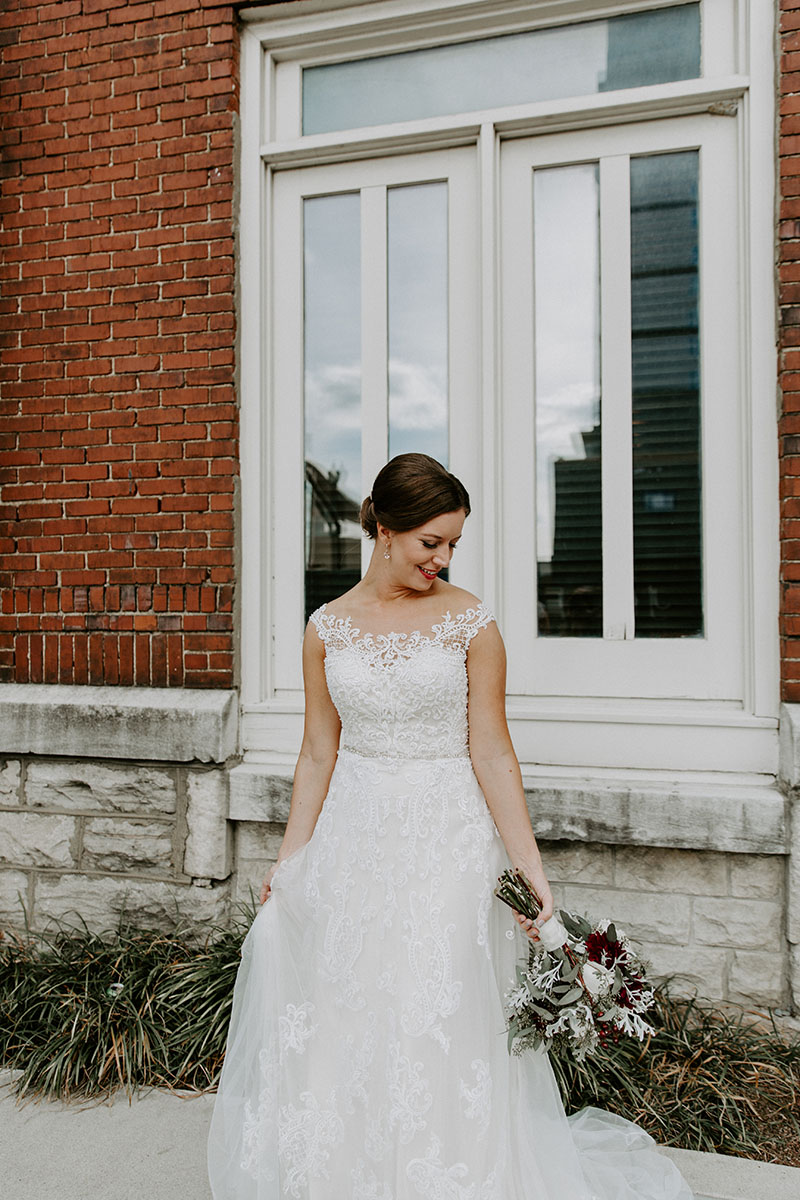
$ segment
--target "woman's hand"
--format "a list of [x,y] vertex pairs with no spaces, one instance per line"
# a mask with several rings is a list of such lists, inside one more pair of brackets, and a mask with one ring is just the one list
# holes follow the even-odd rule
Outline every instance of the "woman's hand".
[[515,864],[522,870],[532,885],[541,902],[542,907],[539,916],[534,921],[511,909],[515,919],[530,940],[539,941],[539,929],[554,913],[554,901],[549,884],[540,865],[533,868],[527,867],[521,864]]
[[276,862],[270,869],[263,883],[260,895],[260,902],[262,905],[268,900],[271,893],[271,885],[272,879],[278,866],[278,862]]

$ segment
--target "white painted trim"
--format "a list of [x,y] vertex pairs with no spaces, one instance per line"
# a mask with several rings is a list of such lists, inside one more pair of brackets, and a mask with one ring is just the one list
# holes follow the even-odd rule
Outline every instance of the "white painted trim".
[[[292,71],[298,130],[300,64],[391,50],[661,6],[672,1],[601,3],[583,0],[436,0],[378,0],[344,6],[336,0],[304,0],[242,13],[242,181],[240,214],[242,234],[242,481],[244,548],[242,574],[245,723],[260,742],[268,721],[278,743],[294,747],[303,695],[295,688],[277,688],[268,668],[272,626],[259,598],[272,573],[267,555],[271,519],[253,447],[272,445],[264,396],[274,394],[274,380],[261,384],[268,312],[264,292],[271,287],[273,256],[265,244],[271,176],[254,166],[260,154],[277,172],[300,165],[418,152],[425,148],[474,145],[480,137],[481,303],[485,318],[497,229],[492,230],[492,154],[496,163],[500,140],[537,133],[655,120],[671,115],[731,110],[731,101],[740,100],[743,249],[749,304],[743,305],[743,374],[751,422],[743,424],[743,486],[752,503],[747,539],[753,551],[745,570],[754,636],[748,651],[753,677],[745,697],[747,708],[768,719],[762,724],[732,703],[719,705],[719,732],[734,763],[744,729],[760,738],[755,760],[770,760],[763,748],[774,738],[778,669],[777,614],[777,465],[774,404],[775,353],[774,281],[772,275],[773,198],[762,185],[774,176],[774,77],[772,13],[748,0],[702,0],[707,46],[704,55],[705,78],[570,101],[308,138],[286,137],[296,118],[274,128],[276,94],[269,80]],[[581,714],[587,715],[587,699],[512,699],[515,715],[536,729],[554,703],[553,721],[573,743],[582,739]],[[623,705],[631,707],[627,721],[617,721],[631,739],[651,724],[651,752],[667,713],[657,717],[658,700],[628,701],[601,697],[589,724],[613,726]],[[480,471],[484,489],[503,476],[491,434],[503,425],[503,413],[481,409]],[[479,377],[484,398],[498,385],[499,365],[491,363],[491,337],[484,332]],[[687,702],[686,725],[703,731],[713,702]],[[491,575],[491,521],[487,515],[481,538],[486,576]],[[667,760],[680,751],[680,739],[668,735]],[[496,564],[505,550],[498,539],[493,551]],[[273,722],[287,721],[282,735]],[[504,627],[501,595],[496,605]],[[666,710],[682,701],[663,701]],[[722,743],[715,737],[715,759]],[[486,121],[498,117],[494,130]]]
[[[503,606],[495,615],[510,647],[514,647],[508,661],[507,690],[524,694],[533,675],[533,640],[536,632],[537,582],[535,544],[536,478],[534,381],[535,377],[534,315],[532,278],[533,248],[533,178],[526,144],[521,141],[502,146],[500,164],[500,347],[498,403],[501,427],[502,464],[498,535],[501,544],[500,563]],[[531,597],[527,612],[513,599],[523,596]]]
[[[740,99],[748,89],[748,78],[740,76],[730,76],[712,81],[695,80],[656,85],[590,97],[576,97],[557,102],[545,101],[491,110],[493,124],[500,137],[516,137],[575,129],[701,113]],[[468,144],[476,141],[487,113],[480,111],[371,127],[352,131],[338,131],[282,141],[264,143],[261,147],[261,156],[277,168],[316,165],[392,153],[403,153]]]
[[701,70],[703,77],[710,78],[718,77],[729,72],[746,71],[746,65],[740,61],[737,21],[738,11],[742,4],[737,0],[703,0],[701,8]]
[[632,639],[635,635],[632,440],[632,393],[630,207],[630,159],[627,153],[602,157],[599,164],[600,200],[600,257],[601,372],[603,637],[612,640]]
[[500,202],[499,139],[492,124],[481,126],[478,145],[480,196],[481,311],[480,316],[481,360],[481,393],[479,403],[479,416],[482,439],[481,487],[482,493],[481,561],[483,566],[483,578],[480,594],[491,611],[498,612],[503,608],[503,540],[496,535],[501,523],[500,481],[502,477],[502,416],[500,406],[499,352],[499,286]]
[[[269,492],[272,514],[266,548],[268,568],[268,601],[265,614],[273,661],[272,687],[266,695],[277,694],[282,689],[300,686],[300,648],[303,634],[305,453],[304,442],[303,196],[289,175],[281,173],[273,178],[274,227],[281,234],[272,238],[272,286],[265,324],[271,328],[273,375],[266,401],[273,413],[269,466],[262,485]],[[276,419],[275,408],[280,405],[280,417]]]
[[743,407],[749,420],[744,443],[746,458],[742,472],[749,495],[750,522],[744,540],[749,549],[747,590],[751,609],[750,705],[756,714],[777,715],[779,704],[780,670],[779,612],[780,594],[780,551],[778,407],[777,280],[774,263],[775,247],[776,187],[778,168],[775,106],[777,61],[774,30],[757,1],[743,4],[743,20],[747,21],[748,70],[752,71],[752,86],[744,100],[741,124],[743,133],[742,160],[745,164],[743,207],[743,346]]
[[254,702],[266,693],[269,665],[263,625],[262,598],[265,594],[265,558],[268,496],[263,484],[269,410],[263,405],[266,350],[263,340],[265,301],[265,278],[271,259],[264,242],[268,227],[264,219],[267,189],[263,186],[266,170],[258,154],[261,135],[264,56],[259,40],[244,30],[241,41],[241,125],[239,249],[240,253],[238,333],[239,342],[240,458],[243,539],[249,551],[240,555],[242,697],[245,702]]
[[[449,467],[465,484],[474,498],[482,483],[483,447],[478,435],[482,421],[481,398],[482,367],[481,358],[481,306],[483,265],[480,160],[475,146],[448,152],[448,311],[448,411]],[[480,509],[467,523],[462,540],[450,566],[449,580],[484,598],[486,580],[484,559],[481,552],[486,533],[486,514]]]
[[[507,511],[534,512],[528,497],[531,468],[526,448],[532,445],[530,402],[535,378],[529,341],[530,273],[523,264],[531,261],[529,184],[524,175],[532,170],[629,155],[651,154],[700,148],[702,156],[700,202],[700,297],[704,495],[704,551],[706,562],[706,636],[702,638],[580,639],[537,637],[527,607],[503,613],[512,654],[509,675],[509,692],[582,696],[719,699],[742,700],[741,524],[738,452],[736,363],[728,348],[737,338],[737,263],[729,249],[736,244],[737,213],[728,198],[736,189],[735,121],[709,115],[601,129],[590,135],[572,132],[506,143],[501,152],[504,191],[509,197],[504,209],[503,250],[503,352],[504,420],[508,427],[505,487]],[[528,542],[516,546],[506,585],[510,596],[533,595],[535,564]],[[604,390],[603,426],[611,416],[613,440],[629,442],[629,435],[614,427],[610,406],[612,391]],[[629,582],[612,583],[612,600],[628,606]],[[624,471],[627,449],[618,444],[611,447],[613,470]],[[606,299],[611,301],[626,285],[620,274]],[[627,619],[610,616],[611,623],[632,623],[629,607]],[[614,347],[616,354],[627,353],[627,344]],[[626,381],[620,377],[612,382],[619,389]]]
[[[387,188],[384,183],[363,187],[361,194],[361,373],[362,469],[362,492],[366,495],[373,479],[386,460],[388,440],[388,369],[387,222]],[[361,548],[362,573],[369,567],[374,543],[365,539]]]
[[275,64],[274,75],[272,135],[277,141],[294,140],[300,135],[302,114],[302,72],[299,62],[283,62]]
[[[268,470],[261,484],[270,493],[273,516],[264,552],[269,601],[265,613],[274,668],[258,697],[290,703],[301,686],[300,651],[303,629],[303,561],[295,549],[304,543],[302,494],[304,451],[303,310],[303,205],[306,198],[344,192],[361,193],[362,345],[361,349],[363,412],[362,463],[364,495],[387,453],[387,404],[386,187],[428,182],[448,181],[449,262],[451,301],[449,308],[450,389],[466,415],[451,435],[453,469],[469,479],[478,478],[481,448],[473,433],[478,419],[479,356],[479,269],[476,164],[474,149],[408,155],[279,172],[273,176],[274,223],[281,235],[273,240],[270,303],[263,321],[271,328],[273,370],[266,407],[271,411],[280,403],[280,420],[273,423]],[[463,586],[479,589],[481,581],[478,539],[466,538],[449,577]],[[372,544],[365,542],[361,553],[366,563],[372,551]]]
[[[300,59],[309,65],[389,53],[451,41],[477,40],[497,34],[505,34],[606,18],[633,12],[648,11],[683,4],[688,0],[571,0],[513,0],[437,0],[434,6],[427,0],[368,0],[356,5],[335,0],[295,0],[290,4],[279,4],[267,8],[241,11],[240,18],[284,59]],[[700,0],[702,5],[732,5],[733,0]]]

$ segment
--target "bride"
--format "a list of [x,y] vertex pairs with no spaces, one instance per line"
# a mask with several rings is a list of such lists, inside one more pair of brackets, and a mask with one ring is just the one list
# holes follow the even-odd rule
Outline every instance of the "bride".
[[[553,907],[505,718],[505,652],[494,618],[477,597],[440,579],[457,546],[471,505],[462,483],[424,454],[403,454],[383,467],[362,507],[362,527],[375,544],[368,571],[355,588],[313,613],[304,637],[305,725],[285,837],[262,891],[262,906],[243,944],[226,1053],[209,1139],[209,1173],[214,1200],[691,1200],[691,1193],[672,1163],[636,1125],[594,1108],[566,1118],[546,1052],[508,1055],[502,1002],[526,936],[535,939]],[[492,898],[495,881],[509,863],[524,869],[544,903],[534,924]]]

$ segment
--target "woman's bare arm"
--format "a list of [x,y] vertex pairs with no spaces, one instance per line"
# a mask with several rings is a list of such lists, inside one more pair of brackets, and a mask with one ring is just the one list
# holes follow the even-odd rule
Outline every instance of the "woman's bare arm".
[[[495,624],[491,624],[474,637],[469,647],[467,663],[469,684],[469,747],[474,770],[491,813],[513,866],[520,868],[532,882],[544,906],[536,924],[541,925],[553,912],[552,894],[543,869],[539,850],[528,813],[519,765],[508,730],[505,709],[506,656],[502,638]],[[515,914],[524,931],[535,934],[534,924]]]
[[294,774],[290,813],[276,863],[268,875],[261,892],[262,904],[269,895],[272,875],[278,864],[308,842],[316,825],[335,765],[341,730],[339,717],[328,691],[324,668],[324,646],[312,624],[308,624],[303,643],[303,668],[305,699],[305,718],[303,739]]

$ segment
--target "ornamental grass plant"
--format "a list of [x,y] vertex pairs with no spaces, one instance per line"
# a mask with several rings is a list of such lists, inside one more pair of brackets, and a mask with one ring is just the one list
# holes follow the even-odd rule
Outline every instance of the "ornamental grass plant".
[[[125,924],[104,933],[53,927],[51,933],[22,939],[7,934],[0,943],[0,1065],[18,1071],[14,1086],[19,1097],[44,1096],[84,1100],[104,1098],[121,1088],[130,1095],[142,1088],[213,1089],[221,1068],[241,943],[255,909],[243,909],[236,927],[212,929],[202,945],[180,930],[170,934],[140,930]],[[788,1039],[763,1015],[714,1007],[659,990],[650,1017],[657,1033],[645,1043],[625,1038],[581,1064],[569,1056],[551,1057],[568,1112],[592,1103],[637,1121],[663,1144],[800,1166],[800,1038]]]

